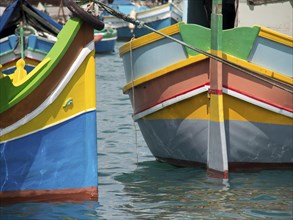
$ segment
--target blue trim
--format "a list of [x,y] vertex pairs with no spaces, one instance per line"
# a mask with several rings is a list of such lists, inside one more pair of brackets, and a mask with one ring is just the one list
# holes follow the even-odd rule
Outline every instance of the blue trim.
[[50,51],[54,44],[53,40],[52,42],[47,40],[43,40],[34,35],[30,35],[28,38],[28,42],[27,49],[29,50],[36,51],[40,53],[46,54]]
[[16,46],[17,42],[17,37],[14,35],[10,35],[6,40],[1,42],[0,45],[0,54],[5,54],[10,52],[13,51]]
[[97,187],[97,151],[96,112],[92,111],[78,116],[72,119],[49,128],[21,138],[5,143],[0,143],[0,191],[38,190],[49,190],[71,188],[83,188],[92,186]]

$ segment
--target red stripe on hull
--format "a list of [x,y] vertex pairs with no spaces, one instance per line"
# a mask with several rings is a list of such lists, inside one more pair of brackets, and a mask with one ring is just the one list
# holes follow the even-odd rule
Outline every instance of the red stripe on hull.
[[222,172],[220,171],[209,168],[207,168],[207,173],[209,177],[221,179],[228,179],[228,171],[226,170]]
[[49,190],[32,190],[16,191],[4,192],[0,192],[0,206],[11,204],[27,202],[70,202],[93,201],[98,201],[98,191],[97,187],[86,187],[88,188],[74,189]]
[[222,90],[218,90],[210,89],[208,90],[209,94],[222,95],[223,94]]
[[253,96],[249,94],[244,92],[237,89],[227,87],[227,89],[231,90],[243,95],[253,99],[269,105],[280,109],[285,110],[289,112],[293,112],[293,111],[292,107],[291,109],[275,104],[265,100],[259,98],[255,96]]
[[[272,84],[273,83],[277,83],[272,80],[266,79],[270,81],[270,83],[247,74],[224,64],[223,69],[224,69],[223,74],[223,87],[228,88],[239,93],[252,98],[268,104],[276,107],[282,109],[292,112],[293,108],[293,103],[292,101],[293,97],[291,93],[276,86]],[[289,86],[282,86],[287,89],[292,91]],[[254,74],[258,76],[258,74]]]

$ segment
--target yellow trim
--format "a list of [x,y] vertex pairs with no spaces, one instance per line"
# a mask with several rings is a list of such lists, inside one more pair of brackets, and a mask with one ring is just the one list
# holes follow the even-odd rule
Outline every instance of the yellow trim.
[[[121,56],[126,53],[131,52],[129,51],[143,46],[147,44],[149,44],[158,40],[164,38],[164,36],[158,34],[154,32],[149,34],[148,34],[138,38],[126,43],[119,48],[120,57]],[[160,30],[160,32],[165,34],[168,35],[172,35],[178,33],[179,33],[179,25],[177,22],[176,24],[169,26]]]
[[[13,84],[16,86],[18,86],[24,83],[25,82],[38,72],[41,70],[39,69],[41,69],[48,64],[51,59],[51,58],[48,57],[46,58],[39,63],[30,73],[23,76],[20,80],[16,80],[15,82],[14,78],[17,76],[14,74],[17,74],[17,70],[16,69],[15,73],[9,75],[13,80]],[[18,60],[17,64],[19,62]],[[26,72],[25,69],[24,71]]]
[[2,65],[0,63],[0,79],[4,77],[4,74],[2,72]]
[[[13,131],[0,137],[0,141],[6,141],[26,134],[32,132],[48,127],[53,124],[57,124],[82,112],[92,110],[96,108],[96,99],[95,60],[95,54],[93,50],[83,62],[79,68],[61,93],[54,102],[50,105],[42,112],[32,120]],[[63,106],[65,101],[70,99],[72,100],[72,104],[64,108]]]
[[132,82],[131,82],[127,84],[123,87],[123,91],[124,93],[126,92],[133,87],[137,86],[146,82],[154,79],[169,73],[175,70],[189,65],[203,60],[208,58],[204,55],[200,54],[201,55],[194,56],[187,59],[174,64],[149,74],[143,76],[138,78]]
[[[270,124],[288,125],[292,125],[293,119],[276,113],[254,105],[231,96],[224,94],[222,96],[223,100],[223,104],[224,120],[239,121],[248,122],[246,121]],[[173,120],[178,119],[201,120],[209,120],[210,115],[207,108],[209,99],[207,93],[207,92],[198,95],[172,105],[154,113],[144,117],[144,119],[149,120]],[[212,104],[209,108],[213,108]]]
[[284,44],[288,46],[293,47],[293,37],[285,35],[280,33],[264,27],[260,27],[260,29],[259,36],[279,43]]

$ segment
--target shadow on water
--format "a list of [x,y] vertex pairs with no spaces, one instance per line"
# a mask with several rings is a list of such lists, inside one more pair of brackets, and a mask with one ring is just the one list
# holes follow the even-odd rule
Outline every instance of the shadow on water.
[[115,179],[123,184],[125,195],[130,197],[130,203],[120,208],[141,219],[174,219],[178,218],[183,219],[216,219],[220,218],[239,219],[264,218],[292,219],[292,171],[272,171],[232,173],[228,183],[218,179],[209,178],[204,170],[192,168],[179,168],[166,164],[153,161],[140,162],[136,170],[116,176]]

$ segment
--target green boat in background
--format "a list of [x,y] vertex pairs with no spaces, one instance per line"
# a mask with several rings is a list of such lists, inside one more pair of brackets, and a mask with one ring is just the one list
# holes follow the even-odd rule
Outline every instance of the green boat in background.
[[109,27],[105,27],[104,29],[100,31],[98,30],[94,30],[95,49],[96,53],[107,53],[112,52],[116,49],[115,48],[117,37],[117,30],[113,28]]

